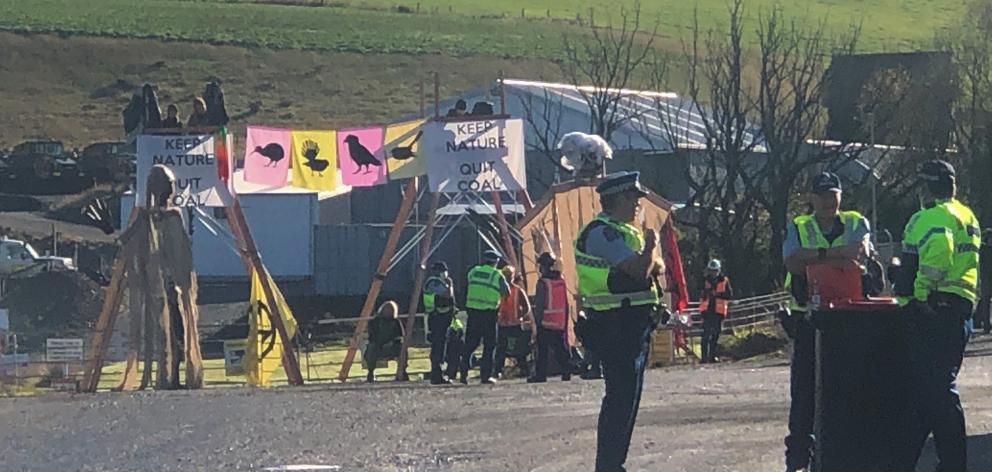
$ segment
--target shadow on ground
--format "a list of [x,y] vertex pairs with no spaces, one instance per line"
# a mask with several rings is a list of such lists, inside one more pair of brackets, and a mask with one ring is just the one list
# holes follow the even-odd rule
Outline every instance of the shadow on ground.
[[[992,470],[992,433],[987,433],[983,434],[969,436],[967,445],[969,458],[968,465],[970,471],[988,471]],[[928,472],[934,470],[937,462],[936,455],[933,442],[931,437],[927,442],[917,467],[917,472]]]

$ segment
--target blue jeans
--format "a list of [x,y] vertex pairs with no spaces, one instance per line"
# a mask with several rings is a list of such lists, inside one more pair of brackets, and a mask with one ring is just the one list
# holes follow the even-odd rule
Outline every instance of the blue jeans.
[[598,423],[597,440],[596,472],[616,472],[625,470],[623,465],[627,457],[639,407],[651,337],[650,319],[647,314],[649,310],[641,307],[590,314],[603,337],[596,354],[602,359],[605,391]]

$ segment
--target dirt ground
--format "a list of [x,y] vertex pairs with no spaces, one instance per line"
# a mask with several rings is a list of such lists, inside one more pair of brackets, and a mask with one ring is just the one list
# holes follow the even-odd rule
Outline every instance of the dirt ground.
[[[575,380],[569,383],[553,381],[538,386],[509,381],[493,387],[475,385],[432,388],[425,384],[329,385],[261,390],[236,388],[191,392],[79,395],[0,399],[0,456],[5,470],[84,470],[214,471],[253,470],[288,464],[337,465],[341,471],[523,471],[557,472],[591,470],[595,444],[595,427],[602,391],[602,382]],[[788,368],[784,359],[754,363],[727,364],[699,369],[685,367],[649,371],[628,465],[630,471],[747,472],[781,470],[788,401]],[[992,336],[979,336],[972,341],[960,381],[968,419],[972,472],[992,469]],[[933,470],[933,454],[929,446],[918,471]]]

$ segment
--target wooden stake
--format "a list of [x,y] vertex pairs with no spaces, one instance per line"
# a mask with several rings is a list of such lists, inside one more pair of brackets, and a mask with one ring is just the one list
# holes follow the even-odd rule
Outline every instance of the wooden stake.
[[[126,261],[131,257],[133,245],[125,244],[121,248],[116,257],[113,266],[110,284],[106,291],[103,306],[97,322],[96,329],[90,348],[89,361],[84,372],[82,391],[93,393],[97,390],[106,354],[123,296]],[[131,322],[140,322],[140,320],[135,320]]]
[[505,253],[510,261],[511,261],[519,267],[521,262],[517,257],[512,242],[507,222],[504,216],[501,199],[501,192],[492,192],[492,197],[496,213],[497,222],[498,222]]
[[376,301],[387,273],[389,265],[408,217],[417,198],[418,178],[412,178],[408,183],[404,191],[404,199],[398,212],[382,255],[378,264],[377,271],[373,278],[357,325],[353,336],[350,341],[349,348],[343,361],[339,375],[339,380],[346,381],[361,339],[367,327],[369,318],[374,310]]
[[434,85],[434,115],[435,119],[440,118],[440,114],[439,81],[439,74],[435,71],[433,75]]
[[434,224],[439,203],[440,193],[432,193],[432,197],[425,232],[421,244],[420,253],[412,290],[409,302],[408,318],[406,320],[402,347],[398,361],[396,380],[409,380],[406,372],[409,356],[409,348],[415,323],[415,318],[423,285],[424,277],[428,255],[430,252],[435,226]]
[[238,230],[234,232],[236,237],[243,239],[238,241],[239,246],[243,245],[253,269],[258,275],[262,281],[263,292],[271,312],[270,320],[279,336],[283,346],[282,353],[282,362],[289,384],[296,386],[304,384],[298,361],[292,352],[292,340],[288,335],[283,321],[281,312],[268,281],[267,271],[262,263],[256,246],[237,198],[233,198],[233,204],[225,208],[229,222],[233,226],[238,225]]
[[503,70],[499,70],[499,78],[500,112],[501,116],[506,114],[505,85],[505,80]]

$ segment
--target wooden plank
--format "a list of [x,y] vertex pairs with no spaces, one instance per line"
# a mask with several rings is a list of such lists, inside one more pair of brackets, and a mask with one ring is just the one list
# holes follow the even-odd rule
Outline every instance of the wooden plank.
[[421,241],[420,254],[408,307],[408,316],[406,320],[402,347],[398,361],[396,376],[396,380],[408,380],[407,369],[409,355],[408,351],[415,325],[415,318],[423,285],[428,255],[431,248],[435,226],[436,213],[439,205],[440,193],[432,193],[431,200],[424,237]]
[[417,199],[418,178],[412,178],[404,189],[404,198],[393,225],[382,255],[379,261],[376,273],[373,277],[360,317],[353,336],[350,341],[348,350],[342,363],[338,378],[342,381],[346,381],[361,339],[367,327],[369,319],[375,307],[375,303],[387,274],[389,265],[406,222]]

